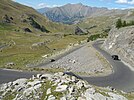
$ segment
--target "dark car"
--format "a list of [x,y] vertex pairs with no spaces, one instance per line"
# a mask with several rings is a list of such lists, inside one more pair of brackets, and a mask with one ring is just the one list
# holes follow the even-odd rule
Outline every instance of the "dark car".
[[119,59],[118,55],[113,55],[111,56],[113,60],[119,60]]
[[56,59],[51,59],[50,62],[54,62],[55,60]]

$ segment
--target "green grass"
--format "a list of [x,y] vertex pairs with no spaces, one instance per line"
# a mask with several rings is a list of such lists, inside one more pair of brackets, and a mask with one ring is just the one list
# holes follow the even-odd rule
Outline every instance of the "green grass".
[[81,36],[73,35],[69,35],[67,36],[66,36],[60,40],[57,41],[53,41],[50,45],[49,47],[52,48],[57,48],[58,50],[65,49],[70,43],[75,44],[73,43],[77,43],[87,38],[87,36]]
[[51,88],[51,95],[55,96],[56,98],[56,100],[59,100],[63,95],[63,93],[61,92],[56,92],[55,90],[57,86],[52,86],[52,82],[48,81],[46,81],[46,83],[42,85],[41,89],[42,89],[43,94],[42,95],[41,100],[44,100],[46,96],[47,96],[46,100],[47,100],[50,94],[47,95],[46,93],[49,88]]
[[129,99],[127,100],[134,100],[134,93],[129,93],[125,94],[121,94],[123,95],[127,98]]
[[8,91],[5,95],[3,99],[4,100],[13,100],[15,97],[16,95],[17,94],[10,91]]
[[0,23],[0,31],[8,30],[12,30],[13,26],[12,26],[8,24]]
[[[83,36],[69,35],[64,36],[64,34],[62,34],[54,35],[53,33],[47,34],[43,36],[37,36],[33,34],[25,34],[20,32],[16,32],[11,30],[7,30],[6,27],[9,27],[7,26],[2,26],[6,28],[5,29],[5,30],[0,31],[0,46],[4,45],[8,45],[6,47],[1,50],[0,55],[0,67],[5,68],[22,69],[27,69],[26,66],[27,64],[32,63],[39,63],[41,59],[45,59],[41,57],[46,54],[53,54],[64,49],[71,43],[76,43],[79,41],[81,41],[87,38],[87,36]],[[45,44],[40,46],[35,46],[33,47],[32,45],[40,42],[45,42]],[[16,64],[13,66],[5,66],[5,65],[10,62],[14,62]],[[54,50],[55,49],[57,50]]]
[[[104,31],[105,30],[110,27],[115,23],[115,18],[105,17],[107,16],[102,16],[100,17],[88,18],[79,23],[78,26],[79,26],[88,30],[91,34],[91,35],[103,33]],[[89,28],[93,26],[96,26],[92,28]]]
[[15,95],[12,94],[5,96],[6,97],[2,100],[13,100],[15,97]]

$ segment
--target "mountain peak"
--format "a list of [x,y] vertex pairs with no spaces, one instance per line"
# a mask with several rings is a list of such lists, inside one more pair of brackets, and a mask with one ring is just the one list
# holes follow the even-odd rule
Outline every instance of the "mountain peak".
[[58,22],[62,22],[68,24],[72,24],[76,21],[80,20],[82,18],[88,17],[97,12],[103,11],[102,12],[106,9],[102,8],[92,7],[85,5],[84,5],[81,3],[74,4],[70,3],[67,4],[60,7],[57,7],[60,9],[56,9],[58,8],[56,7],[50,9],[44,10],[44,12],[41,11],[43,10],[38,11],[41,13],[44,13],[50,20]]
[[93,7],[86,5],[84,5],[81,3],[72,4],[74,3],[69,3],[67,4],[62,6],[57,8],[57,7],[46,9],[48,10],[44,9],[44,13],[43,10],[40,10],[39,12],[44,14],[46,16],[51,20],[57,22],[61,22],[67,24],[72,24],[76,22],[79,22],[79,20],[84,19],[82,18],[93,17],[104,16],[108,16],[120,14],[125,13],[126,15],[126,11],[117,10],[115,11],[107,9],[109,8],[101,7]]

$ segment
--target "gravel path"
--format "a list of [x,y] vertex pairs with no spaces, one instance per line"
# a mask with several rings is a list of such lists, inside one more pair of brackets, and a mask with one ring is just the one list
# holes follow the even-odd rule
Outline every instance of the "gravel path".
[[99,74],[105,75],[109,73],[111,73],[111,68],[105,65],[106,63],[103,62],[104,60],[103,58],[103,61],[102,60],[103,57],[92,47],[91,43],[88,43],[88,44],[81,48],[71,53],[60,59],[45,66],[45,67],[58,68],[65,68],[63,69],[68,70],[74,72],[78,74],[87,75],[95,75],[93,74],[101,75]]

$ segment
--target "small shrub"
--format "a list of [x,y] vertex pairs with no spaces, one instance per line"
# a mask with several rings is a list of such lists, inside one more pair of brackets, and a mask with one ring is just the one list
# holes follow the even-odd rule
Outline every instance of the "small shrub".
[[122,26],[122,20],[120,19],[118,19],[116,23],[116,28],[121,28]]
[[118,28],[118,29],[122,27],[130,26],[134,25],[134,21],[133,20],[129,22],[126,22],[124,19],[123,21],[120,19],[118,19],[116,23],[116,28]]

